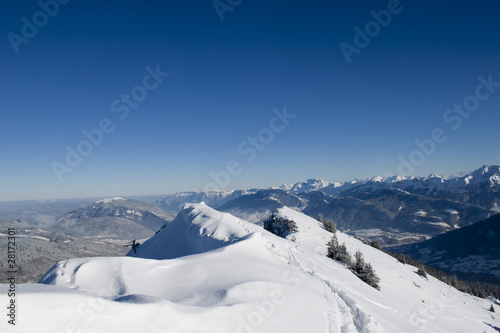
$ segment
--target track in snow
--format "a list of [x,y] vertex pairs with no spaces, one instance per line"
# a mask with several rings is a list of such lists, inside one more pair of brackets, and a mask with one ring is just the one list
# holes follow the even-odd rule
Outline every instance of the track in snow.
[[329,333],[338,333],[367,332],[374,331],[369,327],[377,326],[372,317],[366,314],[360,309],[356,305],[355,301],[339,292],[330,282],[312,269],[305,266],[305,263],[301,263],[294,254],[293,251],[298,249],[299,245],[296,245],[294,249],[287,244],[287,250],[290,263],[317,279],[318,279],[325,285],[324,294],[327,304],[326,313],[328,320]]

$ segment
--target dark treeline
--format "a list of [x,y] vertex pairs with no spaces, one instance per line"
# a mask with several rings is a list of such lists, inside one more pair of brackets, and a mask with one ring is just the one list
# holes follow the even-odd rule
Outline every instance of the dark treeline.
[[412,265],[416,267],[423,268],[426,273],[447,284],[454,287],[458,290],[478,297],[484,298],[491,296],[497,299],[500,299],[500,285],[471,281],[465,281],[460,279],[455,275],[451,276],[440,270],[432,266],[426,265],[403,254],[386,251],[383,251],[386,253],[397,259],[400,263]]

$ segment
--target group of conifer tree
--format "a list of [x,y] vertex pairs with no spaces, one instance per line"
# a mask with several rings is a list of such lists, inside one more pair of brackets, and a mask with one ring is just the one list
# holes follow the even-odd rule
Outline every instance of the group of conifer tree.
[[379,285],[380,279],[376,274],[371,264],[365,262],[363,254],[358,250],[355,254],[353,259],[347,250],[345,243],[339,244],[336,234],[335,224],[319,215],[317,219],[322,223],[325,229],[333,233],[331,240],[327,244],[327,257],[345,264],[347,268],[351,270],[356,276],[369,285],[379,290],[381,289]]

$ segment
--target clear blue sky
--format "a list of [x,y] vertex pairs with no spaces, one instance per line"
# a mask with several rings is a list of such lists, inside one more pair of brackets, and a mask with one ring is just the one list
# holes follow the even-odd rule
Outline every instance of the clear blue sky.
[[[497,1],[461,2],[401,1],[398,7],[391,1],[243,1],[222,14],[223,22],[211,1],[127,1],[113,2],[73,0],[61,5],[53,17],[38,13],[42,9],[37,1],[15,1],[3,4],[0,13],[1,120],[0,125],[0,200],[160,194],[204,188],[212,179],[208,173],[224,171],[229,161],[236,161],[238,173],[230,176],[226,189],[275,186],[316,177],[333,181],[400,173],[400,156],[408,160],[417,147],[413,140],[429,139],[434,129],[441,128],[448,137],[445,142],[435,144],[435,151],[414,166],[414,176],[436,173],[447,174],[471,170],[486,164],[500,164],[500,87],[480,88],[481,97],[490,92],[458,127],[457,113],[448,114],[448,123],[443,118],[446,110],[475,94],[479,75],[500,83],[500,6]],[[68,173],[66,160],[67,146],[74,150],[85,138],[81,131],[96,129],[106,117],[115,130],[103,135],[102,141]],[[355,46],[355,27],[365,30],[367,23],[375,20],[370,11],[387,10],[388,4],[394,12],[389,23],[371,31],[370,43],[351,55],[349,64],[340,46],[342,42]],[[297,115],[283,129],[282,122],[274,121],[275,133],[269,129],[277,108],[281,113],[285,105],[289,114]],[[158,80],[147,78],[148,92],[142,87],[148,66],[154,71],[157,66],[169,75]],[[133,90],[140,100],[145,90],[148,96],[132,108],[119,99]],[[259,151],[247,139],[260,133],[266,143],[258,142]],[[35,36],[25,22],[33,24],[35,18],[40,26]],[[59,178],[53,166],[59,165]],[[124,108],[130,111],[123,120]],[[118,98],[114,111],[110,106]]]

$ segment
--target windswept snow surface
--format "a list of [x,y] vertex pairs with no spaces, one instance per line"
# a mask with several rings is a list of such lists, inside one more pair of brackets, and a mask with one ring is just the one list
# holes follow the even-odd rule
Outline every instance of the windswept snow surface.
[[[352,253],[359,249],[372,265],[380,279],[381,292],[366,285],[341,264],[325,257],[325,245],[332,236],[313,219],[286,207],[278,212],[298,223],[298,232],[284,239],[271,234],[259,227],[228,214],[218,212],[203,204],[187,204],[176,219],[126,257],[73,259],[56,264],[37,284],[18,285],[18,319],[15,329],[4,320],[0,321],[0,331],[7,332],[274,332],[499,332],[500,316],[488,311],[492,302],[463,294],[431,277],[427,280],[417,275],[415,267],[399,263],[395,259],[340,232],[336,235]],[[7,285],[0,285],[1,301],[6,304]]]
[[158,233],[143,244],[138,247],[136,254],[132,250],[126,255],[137,257],[155,259],[171,259],[183,256],[206,252],[212,250],[225,246],[239,240],[252,232],[259,232],[264,231],[262,228],[237,218],[227,213],[223,213],[212,209],[203,203],[199,204],[186,204],[177,217]]

